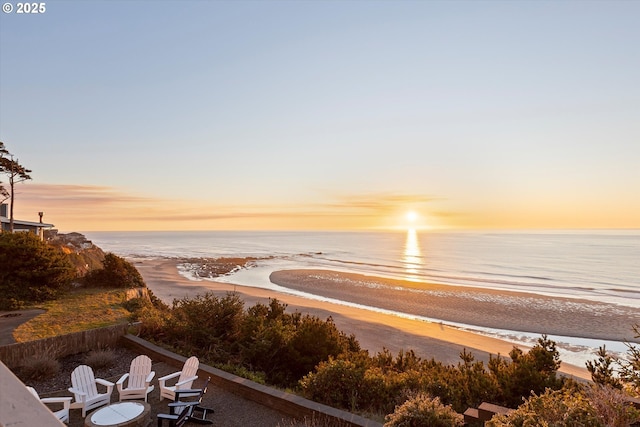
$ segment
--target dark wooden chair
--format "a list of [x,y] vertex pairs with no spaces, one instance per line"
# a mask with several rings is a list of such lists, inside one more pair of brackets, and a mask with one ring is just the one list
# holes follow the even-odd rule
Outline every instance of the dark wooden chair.
[[[206,381],[202,389],[190,389],[176,390],[175,399],[169,406],[170,414],[157,414],[158,423],[158,427],[162,427],[164,420],[168,421],[170,427],[182,427],[187,421],[202,424],[213,424],[213,421],[206,419],[207,414],[215,412],[214,410],[201,405],[204,394],[206,393],[210,377]],[[182,401],[181,398],[191,398],[195,396],[195,400]]]

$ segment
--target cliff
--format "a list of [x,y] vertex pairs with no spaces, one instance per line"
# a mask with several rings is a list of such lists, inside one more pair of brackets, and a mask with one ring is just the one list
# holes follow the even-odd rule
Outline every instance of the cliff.
[[76,268],[78,276],[81,277],[90,271],[103,268],[103,262],[105,254],[100,247],[96,246],[81,233],[74,232],[66,234],[58,233],[57,230],[47,230],[44,237],[47,242],[59,248],[68,255],[69,259]]

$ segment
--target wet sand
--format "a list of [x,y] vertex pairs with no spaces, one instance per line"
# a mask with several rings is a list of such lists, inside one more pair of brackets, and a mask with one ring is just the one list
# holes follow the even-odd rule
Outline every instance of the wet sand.
[[629,340],[633,337],[632,325],[640,322],[640,313],[634,308],[586,300],[545,296],[527,293],[459,286],[422,283],[325,270],[300,269],[273,272],[270,277],[272,282],[284,287],[327,297],[443,321],[447,323],[453,323],[542,334],[619,341]]
[[[323,319],[331,316],[338,328],[346,333],[355,335],[363,348],[374,354],[387,347],[394,355],[401,350],[413,349],[420,357],[454,364],[460,361],[459,354],[464,349],[473,353],[477,360],[488,360],[489,354],[507,355],[513,347],[512,343],[446,326],[438,322],[426,322],[343,305],[309,299],[270,290],[209,281],[192,281],[180,275],[177,269],[178,260],[172,259],[147,260],[140,261],[132,260],[155,296],[170,304],[174,300],[210,292],[220,296],[230,292],[237,292],[248,307],[258,302],[268,303],[269,298],[275,298],[288,305],[288,310],[315,315]],[[334,272],[307,270],[289,270],[275,274],[272,279],[282,285],[289,287],[286,283],[295,282],[297,289],[311,291],[310,287],[324,284],[325,289],[317,294],[348,301],[347,294],[362,296],[366,293],[357,287],[346,294],[340,292],[345,286],[339,286],[341,280],[353,281],[368,277]],[[591,378],[585,368],[563,363],[561,371],[583,378]],[[333,275],[329,281],[339,284],[330,286],[326,279],[318,278],[319,272]],[[450,307],[459,302],[454,295],[443,302]],[[388,289],[392,294],[384,294],[379,297],[385,299],[393,297],[393,289]],[[501,328],[510,329],[508,319],[504,319]],[[441,285],[451,291],[450,286]]]

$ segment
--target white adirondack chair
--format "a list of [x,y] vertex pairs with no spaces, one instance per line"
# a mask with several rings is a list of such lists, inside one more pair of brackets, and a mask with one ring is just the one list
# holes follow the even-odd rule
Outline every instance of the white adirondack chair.
[[61,422],[68,423],[69,419],[69,413],[72,397],[60,397],[40,398],[37,392],[33,387],[27,386],[27,389],[37,398],[44,404],[61,404],[63,405],[62,409],[54,410],[49,408],[53,413]]
[[[154,389],[154,386],[150,384],[156,373],[152,370],[152,361],[147,355],[140,355],[132,360],[129,373],[125,373],[116,383],[117,388],[119,395],[119,401],[130,399],[144,399],[146,403],[148,394]],[[128,379],[126,387],[124,383]]]
[[[170,374],[159,378],[160,400],[167,398],[171,400],[175,400],[175,391],[179,389],[190,389],[194,380],[198,378],[197,373],[199,366],[199,360],[195,355],[186,360],[181,371]],[[171,386],[167,385],[167,380],[172,379],[178,377],[177,382]]]
[[[110,399],[113,389],[114,383],[105,380],[100,378],[95,378],[92,368],[86,365],[80,365],[73,370],[71,377],[72,387],[68,389],[75,397],[75,401],[71,405],[71,409],[82,408],[82,417],[85,417],[87,411],[110,403]],[[105,393],[98,393],[97,384],[101,384],[107,388]]]

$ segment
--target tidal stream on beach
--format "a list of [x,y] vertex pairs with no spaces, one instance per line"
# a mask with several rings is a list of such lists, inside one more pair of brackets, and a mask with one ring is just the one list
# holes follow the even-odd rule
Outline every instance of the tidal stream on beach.
[[[419,232],[409,230],[401,232],[97,232],[84,234],[104,250],[128,257],[157,258],[176,258],[181,275],[195,281],[213,280],[241,286],[250,286],[427,321],[437,322],[521,344],[532,345],[544,332],[557,342],[563,361],[582,366],[602,344],[615,353],[626,352],[625,340],[634,341],[631,327],[640,321],[640,230],[628,231],[479,232]],[[219,257],[245,258],[246,264],[223,276],[211,275],[208,268]]]

